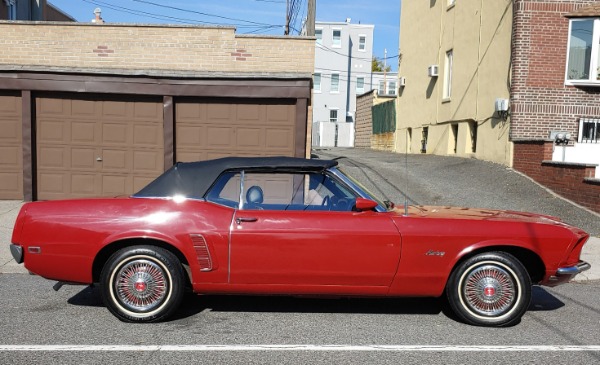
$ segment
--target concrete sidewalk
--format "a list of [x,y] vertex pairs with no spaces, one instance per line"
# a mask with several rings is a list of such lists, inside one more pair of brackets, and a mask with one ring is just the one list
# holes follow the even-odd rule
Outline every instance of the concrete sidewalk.
[[[23,203],[19,201],[0,201],[0,274],[15,273],[27,274],[27,270],[23,266],[16,263],[12,257],[9,247],[13,226],[20,209]],[[600,238],[596,237],[592,237],[584,247],[581,258],[592,265],[591,269],[577,276],[575,281],[580,281],[600,280]]]

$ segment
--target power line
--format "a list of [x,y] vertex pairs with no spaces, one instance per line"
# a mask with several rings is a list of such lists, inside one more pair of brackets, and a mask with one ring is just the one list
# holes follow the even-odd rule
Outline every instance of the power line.
[[261,23],[242,19],[232,18],[227,17],[214,14],[205,13],[188,9],[185,9],[177,7],[166,5],[161,4],[150,1],[142,0],[131,0],[135,2],[143,3],[159,7],[171,9],[183,12],[197,14],[205,16],[218,18],[227,20],[245,22],[251,24],[259,25],[264,26],[272,26],[272,24]]
[[106,7],[113,10],[130,14],[140,16],[161,20],[166,20],[184,24],[195,24],[212,25],[233,26],[237,28],[259,28],[264,29],[281,27],[281,25],[274,25],[263,23],[256,23],[256,25],[242,24],[233,24],[210,22],[194,19],[177,17],[166,15],[153,13],[135,9],[120,6],[98,0],[80,0],[94,5]]

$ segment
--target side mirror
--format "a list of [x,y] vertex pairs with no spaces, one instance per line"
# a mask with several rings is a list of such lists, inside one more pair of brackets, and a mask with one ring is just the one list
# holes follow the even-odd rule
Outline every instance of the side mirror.
[[372,210],[378,206],[378,203],[372,200],[367,199],[358,197],[360,198],[356,198],[356,200],[355,207],[356,211],[363,211]]

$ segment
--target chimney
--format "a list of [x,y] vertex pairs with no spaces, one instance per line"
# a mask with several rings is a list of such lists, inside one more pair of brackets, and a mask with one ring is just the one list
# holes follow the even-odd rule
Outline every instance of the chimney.
[[103,24],[105,23],[101,16],[101,10],[100,8],[96,8],[94,11],[95,18],[91,20],[93,21],[90,22],[97,24]]

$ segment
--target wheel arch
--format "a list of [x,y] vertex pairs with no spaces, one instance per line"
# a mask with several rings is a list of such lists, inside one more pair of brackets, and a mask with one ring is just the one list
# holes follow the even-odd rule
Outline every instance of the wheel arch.
[[453,271],[465,261],[479,254],[491,252],[502,252],[507,253],[513,256],[522,263],[528,273],[532,283],[539,283],[544,277],[546,268],[544,262],[538,254],[532,250],[524,247],[509,245],[493,245],[491,246],[480,247],[474,250],[465,253],[458,258],[455,262],[449,273],[447,280],[448,281]]
[[185,255],[176,247],[162,240],[151,238],[129,238],[118,240],[104,246],[95,256],[92,267],[92,279],[95,284],[99,282],[101,273],[104,266],[110,257],[116,252],[124,248],[129,247],[145,245],[146,246],[154,246],[162,248],[170,252],[176,256],[182,265],[185,273],[186,286],[191,287],[192,279],[192,275],[189,267],[189,263]]

